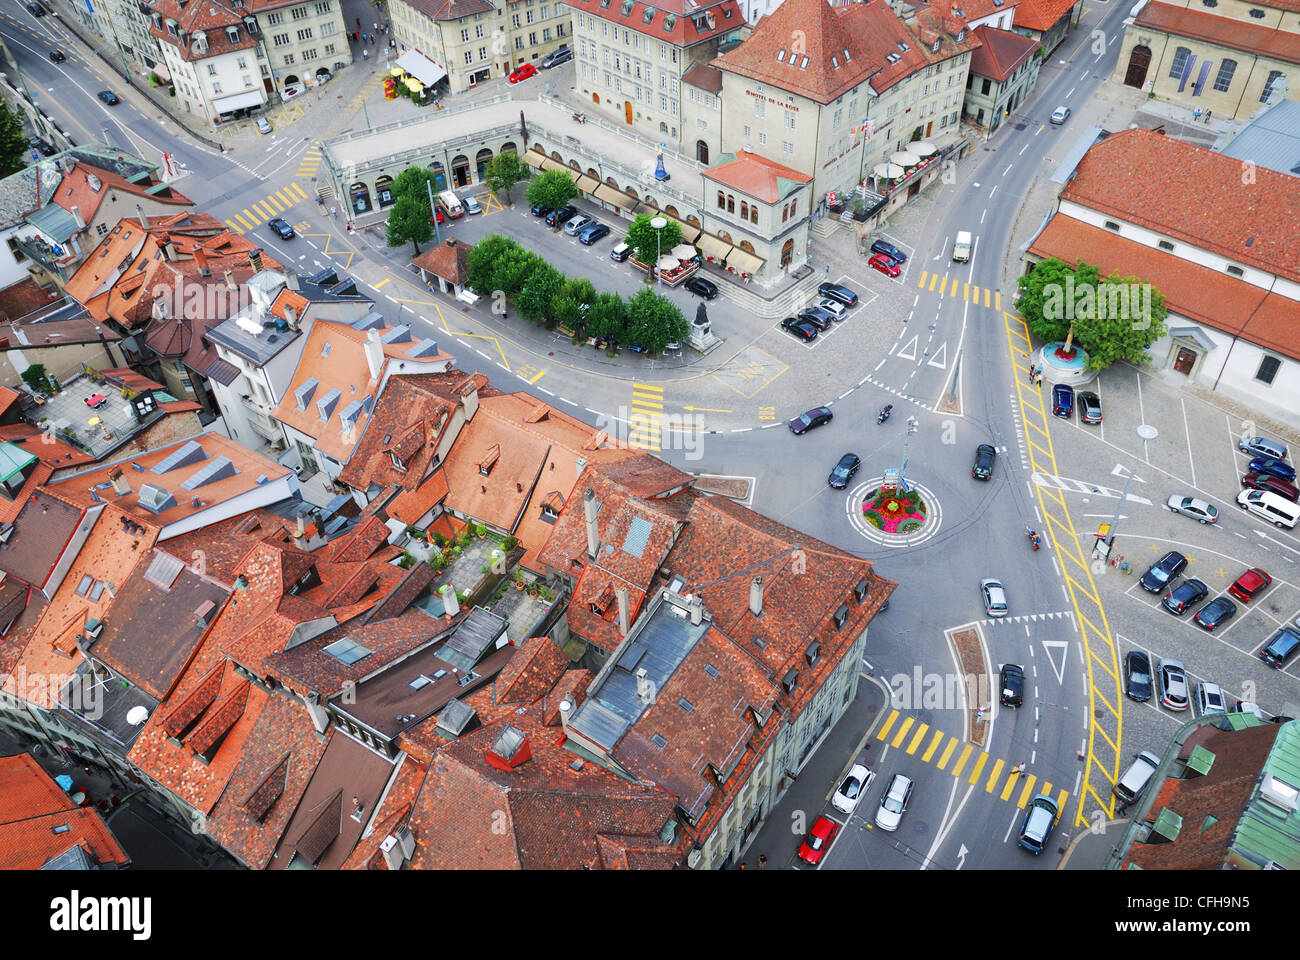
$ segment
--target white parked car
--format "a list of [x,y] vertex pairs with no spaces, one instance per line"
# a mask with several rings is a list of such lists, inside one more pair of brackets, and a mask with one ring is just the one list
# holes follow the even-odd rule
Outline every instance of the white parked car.
[[847,312],[847,307],[840,302],[827,297],[821,297],[812,305],[830,314],[837,320],[842,320]]
[[462,203],[467,214],[473,215],[482,213],[482,208],[475,197],[471,196],[462,197]]
[[867,791],[875,776],[865,765],[855,764],[850,770],[832,798],[832,804],[835,809],[847,815],[851,815],[854,811]]
[[913,786],[911,779],[901,774],[895,774],[881,800],[875,819],[876,827],[891,832],[897,830],[909,801]]

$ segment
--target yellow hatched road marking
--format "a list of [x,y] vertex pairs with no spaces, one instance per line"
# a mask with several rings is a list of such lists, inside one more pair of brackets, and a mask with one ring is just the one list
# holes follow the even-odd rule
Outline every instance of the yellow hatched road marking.
[[997,759],[985,785],[985,792],[991,794],[996,787],[999,781],[1001,772],[1004,766],[1004,760]]
[[1033,794],[1033,789],[1037,781],[1036,775],[1028,774],[1025,778],[1024,786],[1016,802],[1017,807],[1023,809],[1026,805],[1029,799]]
[[955,777],[960,776],[967,761],[974,748],[972,744],[965,744],[962,752],[957,763],[952,770],[952,775]]
[[928,763],[931,759],[939,744],[945,736],[944,732],[940,730],[936,730],[930,744],[922,755],[921,760]]
[[885,721],[877,735],[878,740],[884,741],[888,735],[894,723],[901,715],[898,710],[893,710]]
[[989,755],[982,750],[970,774],[968,782],[973,785],[978,781],[984,767],[989,759]]
[[913,738],[909,744],[905,752],[908,755],[913,755],[924,738],[929,729],[927,724],[922,723],[919,726]]
[[909,730],[915,724],[915,717],[906,717],[890,745],[896,748],[900,746]]
[[374,285],[376,289],[380,289],[384,286],[392,281],[392,277],[387,277]]
[[944,770],[951,755],[960,741],[958,741],[955,737],[950,739],[942,754],[941,755],[937,765],[938,769]]

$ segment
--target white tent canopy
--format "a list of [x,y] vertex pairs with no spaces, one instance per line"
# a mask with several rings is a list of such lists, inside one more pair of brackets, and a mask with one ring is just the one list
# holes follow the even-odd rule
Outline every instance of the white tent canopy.
[[447,75],[447,71],[436,63],[417,51],[409,50],[396,60],[395,66],[401,69],[418,80],[424,87],[431,87]]
[[904,167],[916,166],[920,162],[920,158],[914,154],[906,151],[900,151],[892,154],[890,158],[891,162]]
[[699,254],[693,246],[686,244],[679,244],[670,251],[672,256],[680,260],[687,260],[695,257]]

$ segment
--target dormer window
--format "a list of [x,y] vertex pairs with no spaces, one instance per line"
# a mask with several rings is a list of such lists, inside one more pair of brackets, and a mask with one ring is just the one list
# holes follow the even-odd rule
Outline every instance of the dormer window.
[[666,32],[671,32],[675,25],[677,18],[675,14],[668,13],[665,17],[663,24],[663,30]]
[[621,15],[625,17],[630,16],[635,4],[635,0],[623,0],[621,8]]
[[230,26],[226,28],[228,38],[231,43],[239,43],[240,40],[238,27]]
[[833,65],[833,69],[839,69],[839,62],[836,56],[832,55],[831,59]]
[[172,37],[177,37],[177,28],[175,22],[168,20],[166,26],[167,33]]
[[932,52],[938,52],[940,48],[941,44],[941,39],[937,38],[932,43],[930,48]]
[[403,460],[397,456],[394,452],[390,451],[389,454],[390,462],[393,468],[400,471],[405,472],[406,466]]
[[644,24],[651,24],[657,12],[654,7],[647,7],[643,13],[642,19]]
[[958,32],[956,36],[956,42],[963,42],[966,38],[966,29],[962,27]]

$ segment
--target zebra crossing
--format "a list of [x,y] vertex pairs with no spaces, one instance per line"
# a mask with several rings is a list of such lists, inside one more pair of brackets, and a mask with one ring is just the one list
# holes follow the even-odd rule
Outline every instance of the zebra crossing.
[[234,233],[243,234],[274,218],[282,216],[298,203],[308,199],[308,194],[294,181],[284,188],[270,193],[260,200],[252,203],[241,211],[224,222]]
[[631,408],[628,418],[629,424],[628,444],[633,448],[656,452],[661,451],[661,436],[663,413],[663,388],[634,381]]
[[315,178],[322,162],[319,143],[304,152],[300,158],[298,168],[295,175],[298,177]]
[[1000,291],[972,284],[944,274],[923,270],[917,284],[918,288],[937,293],[940,297],[947,296],[958,297],[975,305],[1000,311],[1002,307]]

